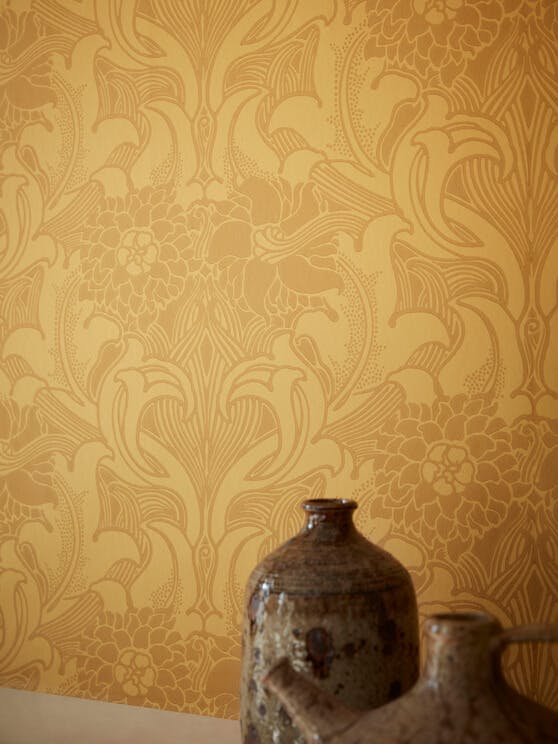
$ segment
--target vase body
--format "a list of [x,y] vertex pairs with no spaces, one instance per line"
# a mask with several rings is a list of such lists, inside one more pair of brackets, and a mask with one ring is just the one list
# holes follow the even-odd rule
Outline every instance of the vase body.
[[243,744],[297,744],[304,739],[279,701],[265,690],[262,680],[279,658],[287,657],[296,668],[309,674],[318,685],[349,705],[362,710],[381,705],[403,693],[414,684],[418,675],[418,624],[415,594],[409,574],[391,555],[367,541],[354,527],[352,517],[356,502],[326,499],[305,502],[306,524],[300,533],[267,557],[254,570],[248,582],[243,630],[243,648],[241,694],[241,723]]
[[348,709],[329,698],[308,679],[294,671],[286,660],[277,665],[265,683],[285,705],[309,741],[325,744],[476,744],[556,744],[558,740],[558,714],[521,695],[507,684],[501,672],[500,659],[501,650],[505,643],[531,641],[558,641],[558,626],[528,626],[504,631],[496,619],[487,614],[459,614],[435,616],[426,621],[427,658],[424,671],[418,683],[406,694],[378,709],[363,713]]

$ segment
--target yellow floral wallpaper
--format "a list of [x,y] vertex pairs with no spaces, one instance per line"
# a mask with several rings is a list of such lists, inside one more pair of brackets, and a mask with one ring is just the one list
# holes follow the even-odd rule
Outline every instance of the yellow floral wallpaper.
[[[239,629],[245,580],[257,560],[301,526],[300,501],[319,496],[356,498],[358,526],[412,569],[423,616],[440,608],[486,608],[507,624],[557,620],[558,586],[558,3],[553,0],[0,0],[0,685],[229,717],[238,712]],[[515,685],[558,707],[558,653],[534,646],[509,650],[506,672]]]

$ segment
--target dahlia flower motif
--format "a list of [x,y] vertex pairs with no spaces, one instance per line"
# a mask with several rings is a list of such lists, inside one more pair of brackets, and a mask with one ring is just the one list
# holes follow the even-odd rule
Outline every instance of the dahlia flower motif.
[[41,118],[41,109],[45,104],[56,102],[51,83],[51,75],[52,67],[44,48],[37,44],[45,34],[40,18],[32,11],[17,12],[8,7],[0,15],[0,94],[0,141],[7,138],[14,139],[24,125]]
[[500,29],[500,24],[505,12],[504,3],[499,0],[396,0],[387,3],[383,0],[367,0],[368,19],[370,30],[365,52],[367,57],[385,57],[390,66],[417,73],[427,82],[438,76],[444,84],[449,84],[464,68],[467,61],[476,57],[480,51],[493,43]]
[[48,504],[57,503],[57,495],[52,482],[54,468],[52,457],[45,453],[39,454],[41,448],[34,446],[35,441],[48,433],[45,424],[37,410],[31,406],[20,406],[10,397],[0,397],[0,473],[0,537],[5,534],[14,534],[21,523],[27,519],[43,520],[42,507]]
[[169,613],[143,608],[123,614],[102,612],[91,627],[86,628],[81,638],[78,662],[78,692],[84,697],[158,708],[180,711],[196,703],[199,694],[191,688],[191,667],[196,665],[196,659],[189,659],[184,641],[173,628],[173,620]]
[[475,470],[469,454],[466,448],[445,443],[441,443],[431,448],[426,457],[421,469],[422,475],[425,482],[431,484],[434,491],[444,497],[463,493],[467,485],[472,482]]
[[[449,400],[435,402],[432,406],[410,404],[405,406],[397,420],[385,424],[377,440],[377,448],[383,453],[375,457],[374,492],[381,504],[380,511],[431,548],[442,545],[454,556],[505,519],[511,502],[527,493],[528,487],[520,478],[520,457],[529,450],[526,438],[508,427],[502,419],[495,417],[496,407],[480,397],[457,396]],[[374,500],[373,510],[378,514],[378,502]]]
[[168,189],[147,187],[122,199],[106,198],[89,218],[83,234],[81,253],[82,282],[80,289],[80,298],[94,301],[98,311],[118,317],[127,329],[145,331],[151,322],[156,321],[161,313],[188,288],[190,279],[188,261],[192,254],[191,242],[188,233],[185,214],[180,206],[174,203]]

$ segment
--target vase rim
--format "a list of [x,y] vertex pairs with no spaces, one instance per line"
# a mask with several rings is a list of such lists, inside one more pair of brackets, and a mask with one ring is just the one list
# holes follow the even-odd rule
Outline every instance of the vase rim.
[[488,613],[477,611],[470,611],[468,612],[438,613],[429,617],[426,622],[426,628],[431,633],[437,634],[441,633],[443,634],[452,633],[459,630],[468,631],[480,630],[482,628],[500,629],[500,625],[496,618]]
[[359,506],[354,500],[344,499],[332,499],[323,498],[319,499],[310,499],[303,502],[301,507],[308,512],[340,512],[353,511]]

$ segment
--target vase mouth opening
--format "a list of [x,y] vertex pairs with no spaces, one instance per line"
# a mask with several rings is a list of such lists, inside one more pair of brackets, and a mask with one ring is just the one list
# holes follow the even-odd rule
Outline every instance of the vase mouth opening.
[[442,613],[436,614],[427,619],[426,624],[426,629],[429,634],[440,635],[451,635],[463,633],[474,633],[498,632],[501,628],[499,622],[490,614],[482,612],[457,612],[453,613]]
[[306,512],[315,513],[351,512],[356,509],[358,505],[355,501],[347,499],[325,499],[313,499],[307,500],[302,503],[302,507]]

